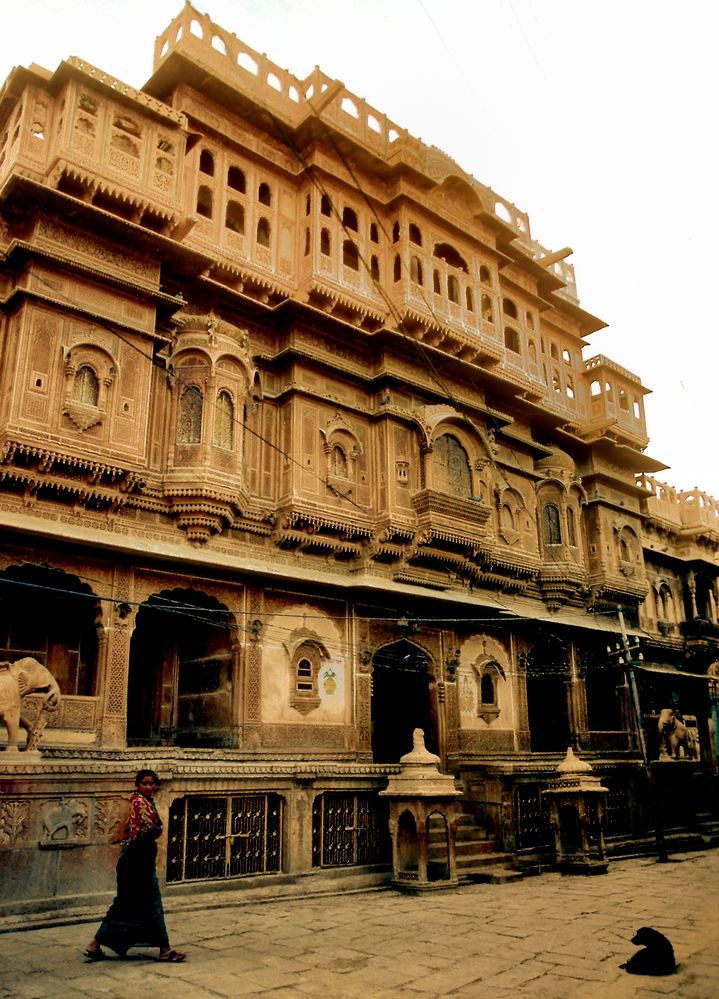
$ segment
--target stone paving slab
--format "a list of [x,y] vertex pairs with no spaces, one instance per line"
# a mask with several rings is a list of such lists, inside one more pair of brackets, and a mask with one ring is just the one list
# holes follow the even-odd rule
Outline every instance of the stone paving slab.
[[[67,924],[0,933],[0,999],[206,999],[247,996],[337,999],[430,999],[441,996],[547,999],[715,999],[719,993],[719,850],[684,855],[667,865],[644,858],[611,863],[608,875],[589,878],[553,874],[500,885],[477,884],[417,897],[386,891],[229,902],[229,891],[223,890],[219,906],[210,895],[191,909],[168,902],[167,919],[174,947],[189,951],[186,964],[160,964],[152,951],[134,951],[127,961],[84,962],[81,952],[97,925],[97,913],[86,913],[91,922],[77,923],[77,912]],[[630,976],[617,967],[636,950],[630,938],[640,925],[652,925],[670,937],[680,962],[678,973],[661,979]]]

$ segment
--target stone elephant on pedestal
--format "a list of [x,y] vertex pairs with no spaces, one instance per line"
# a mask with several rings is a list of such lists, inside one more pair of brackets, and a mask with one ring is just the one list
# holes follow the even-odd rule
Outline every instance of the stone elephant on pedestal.
[[684,724],[683,718],[670,708],[660,710],[658,721],[658,729],[660,737],[660,755],[666,757],[677,759],[681,757],[695,758],[698,754],[694,734],[692,730]]
[[[60,701],[60,690],[57,682],[49,670],[33,657],[25,657],[13,662],[0,662],[0,723],[4,724],[7,731],[7,752],[18,752],[19,731],[21,727],[27,731],[28,737],[26,750],[36,749],[42,730],[42,713],[56,710]],[[23,716],[21,711],[22,699],[32,693],[45,693],[39,723],[35,726]]]

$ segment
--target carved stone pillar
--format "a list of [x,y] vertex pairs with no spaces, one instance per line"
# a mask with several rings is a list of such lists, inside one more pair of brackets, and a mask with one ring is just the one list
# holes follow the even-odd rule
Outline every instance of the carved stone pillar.
[[584,748],[588,746],[588,721],[585,680],[579,674],[577,659],[576,648],[572,643],[569,654],[570,677],[566,685],[568,725],[570,740],[574,749]]
[[262,595],[257,589],[249,593],[249,611],[247,628],[249,639],[245,647],[244,697],[243,746],[248,749],[260,748],[261,743],[261,701],[262,635],[263,626],[261,618],[262,606]]
[[113,594],[118,601],[112,605],[110,623],[106,631],[107,640],[104,644],[104,654],[102,694],[102,712],[100,726],[100,744],[107,748],[122,748],[126,747],[127,708],[130,644],[136,616],[136,609],[129,602],[132,590],[132,578],[129,572],[116,569],[113,584]]
[[366,649],[359,655],[358,670],[355,676],[356,692],[356,712],[355,725],[357,736],[357,746],[358,760],[362,762],[372,762],[371,717],[372,677],[371,671],[372,665],[372,658],[370,650]]

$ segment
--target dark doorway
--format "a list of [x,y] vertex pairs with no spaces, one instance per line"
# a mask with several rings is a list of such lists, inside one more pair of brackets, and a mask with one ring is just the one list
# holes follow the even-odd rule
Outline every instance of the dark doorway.
[[567,704],[567,683],[568,679],[567,652],[562,644],[551,640],[535,646],[528,657],[527,666],[527,698],[531,751],[536,752],[565,752],[570,744]]
[[372,728],[372,747],[374,761],[378,763],[395,763],[413,748],[412,732],[417,727],[425,732],[425,744],[428,750],[437,754],[437,725],[434,677],[430,671],[431,662],[429,656],[412,643],[403,640],[380,649],[373,658]]
[[213,598],[194,590],[174,590],[151,596],[139,609],[130,649],[128,708],[128,744],[172,744],[190,746],[226,746],[231,744],[232,643],[231,614]]
[[99,602],[87,585],[74,576],[47,566],[22,565],[10,567],[0,575],[0,659],[13,662],[26,656],[36,657],[55,676],[63,695],[94,696],[96,692],[96,669],[98,648],[97,631],[100,619]]

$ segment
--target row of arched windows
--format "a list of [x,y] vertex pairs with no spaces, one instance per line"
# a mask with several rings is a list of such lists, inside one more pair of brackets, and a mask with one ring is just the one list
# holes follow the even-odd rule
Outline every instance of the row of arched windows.
[[[199,444],[202,440],[203,421],[205,400],[201,391],[195,386],[188,386],[183,390],[180,400],[177,434],[178,444]],[[214,446],[228,450],[232,450],[234,446],[235,416],[234,402],[229,392],[223,389],[218,392],[216,398],[213,425],[212,442]]]
[[[226,181],[226,186],[232,190],[241,194],[246,194],[247,186],[246,176],[243,170],[237,165],[230,165],[227,170]],[[199,171],[207,177],[215,177],[215,156],[208,149],[202,149],[200,156]],[[268,207],[272,206],[272,193],[270,185],[265,181],[261,181],[258,186],[257,197],[258,202]]]
[[554,503],[547,503],[542,508],[543,538],[545,545],[561,545],[566,544],[572,547],[577,547],[577,540],[576,517],[573,507],[568,506],[565,511],[566,534],[563,522],[561,507]]

